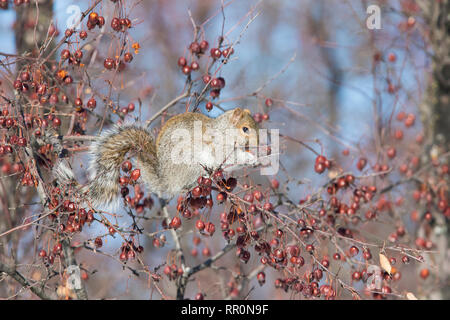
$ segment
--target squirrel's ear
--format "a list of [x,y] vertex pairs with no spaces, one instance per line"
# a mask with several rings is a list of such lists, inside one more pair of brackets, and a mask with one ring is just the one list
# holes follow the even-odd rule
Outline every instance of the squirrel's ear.
[[242,116],[242,109],[238,107],[234,109],[230,119],[233,124],[237,124],[241,118]]
[[244,109],[243,111],[249,115],[251,115],[251,111],[248,109]]

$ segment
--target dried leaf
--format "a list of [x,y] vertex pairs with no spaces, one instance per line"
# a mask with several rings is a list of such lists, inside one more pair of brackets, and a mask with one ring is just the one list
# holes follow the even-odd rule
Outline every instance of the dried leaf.
[[418,300],[416,296],[412,293],[411,292],[407,292],[406,294],[406,298],[409,300]]
[[389,260],[385,255],[380,253],[379,255],[380,265],[384,270],[390,274],[391,274],[392,268],[391,264],[390,264]]

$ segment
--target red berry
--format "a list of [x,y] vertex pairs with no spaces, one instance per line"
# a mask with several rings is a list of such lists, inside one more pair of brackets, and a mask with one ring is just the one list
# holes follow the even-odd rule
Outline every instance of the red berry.
[[95,242],[96,247],[98,248],[102,247],[103,243],[102,239],[99,237],[97,237],[94,242]]
[[194,61],[191,63],[191,69],[195,71],[199,69],[199,65],[198,62]]
[[73,33],[73,29],[66,29],[65,32],[65,37],[67,37],[67,38],[71,36]]
[[202,52],[205,52],[209,47],[209,43],[205,40],[204,40],[200,42],[200,47]]
[[186,66],[187,62],[186,58],[182,57],[181,56],[178,60],[178,64],[181,68],[182,67]]
[[137,181],[139,179],[140,175],[140,169],[134,169],[131,173],[130,177],[131,177],[132,180]]
[[396,55],[394,53],[390,53],[388,56],[388,60],[391,62],[395,62],[396,60]]
[[354,281],[359,281],[361,278],[361,273],[357,271],[355,271],[354,273],[353,271],[352,278]]
[[90,98],[87,103],[87,107],[91,109],[95,109],[96,105],[96,101],[95,98]]
[[203,231],[205,227],[205,223],[201,220],[198,220],[196,223],[196,228],[201,231]]
[[124,54],[124,60],[125,62],[130,63],[133,59],[133,55],[129,52],[128,52]]
[[97,24],[100,28],[104,26],[105,22],[105,18],[103,16],[99,16],[97,20]]
[[208,222],[205,227],[205,231],[209,233],[212,236],[215,232],[215,225],[213,223],[209,222]]
[[202,254],[206,257],[210,256],[211,254],[210,249],[207,247],[206,247],[202,250]]
[[171,227],[175,229],[179,228],[181,225],[181,220],[178,216],[174,216],[176,217],[173,217],[170,223]]
[[362,171],[366,165],[367,163],[367,162],[366,158],[360,158],[358,161],[357,165],[357,169],[360,171]]
[[123,261],[127,261],[127,253],[124,251],[123,250],[119,257],[120,260]]
[[64,60],[66,60],[70,58],[70,51],[66,49],[65,49],[61,51],[61,58]]
[[96,24],[97,22],[98,16],[99,16],[96,12],[92,12],[89,14],[89,18],[88,18],[91,23]]
[[217,59],[221,57],[222,52],[217,48],[212,48],[210,51],[211,57],[214,57],[212,58]]
[[195,300],[204,300],[204,297],[202,293],[197,293],[195,297]]
[[359,249],[355,246],[352,246],[349,251],[350,251],[351,256],[355,256],[359,253]]
[[265,281],[266,281],[266,277],[264,272],[259,272],[257,275],[257,279],[260,285],[260,286],[264,285]]
[[415,115],[413,114],[408,114],[404,122],[405,126],[408,127],[412,127],[410,126],[414,125],[415,119]]
[[128,161],[124,161],[122,164],[122,170],[125,172],[127,172],[131,170],[132,168],[132,164],[131,162],[127,160]]
[[428,269],[426,268],[425,268],[420,271],[420,277],[423,279],[429,278],[428,277],[430,273]]
[[83,52],[79,49],[75,51],[74,56],[77,60],[81,60],[83,56]]
[[83,104],[83,102],[81,98],[77,97],[74,102],[74,105],[78,107],[81,107]]
[[263,196],[261,192],[262,191],[256,190],[254,191],[253,192],[253,197],[258,201],[260,201],[261,200]]
[[277,189],[279,188],[279,181],[276,179],[272,179],[271,182],[272,188]]
[[396,149],[394,147],[390,147],[387,151],[387,153],[388,157],[392,159],[393,158],[395,157],[396,153]]
[[403,138],[403,131],[399,129],[397,129],[396,131],[395,129],[394,135],[395,139],[400,140]]
[[224,200],[225,202],[225,200],[227,196],[227,194],[223,192],[221,192],[217,194],[216,198],[219,203],[222,203]]
[[104,61],[104,67],[109,70],[113,69],[115,65],[115,63],[113,59],[111,58],[106,58]]
[[202,194],[202,188],[198,186],[196,186],[192,191],[192,195],[196,198],[201,196]]
[[182,71],[185,75],[189,75],[191,71],[191,68],[188,66],[184,66],[182,69]]
[[55,117],[52,122],[54,127],[59,127],[61,124],[61,120],[59,118]]
[[324,172],[325,170],[325,165],[322,163],[316,163],[314,167],[314,170],[318,173],[320,174]]
[[189,47],[189,48],[193,54],[194,53],[197,54],[201,52],[201,48],[199,44],[200,43],[194,42],[192,42]]
[[211,80],[211,76],[207,74],[203,75],[202,79],[204,84],[208,84]]

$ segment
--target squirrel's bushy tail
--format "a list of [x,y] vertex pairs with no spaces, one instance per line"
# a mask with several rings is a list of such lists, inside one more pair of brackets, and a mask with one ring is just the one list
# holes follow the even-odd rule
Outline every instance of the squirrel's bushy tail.
[[152,136],[146,129],[132,125],[126,125],[128,126],[116,127],[101,134],[98,140],[91,145],[91,159],[89,169],[90,177],[87,189],[88,198],[92,205],[96,205],[109,204],[118,198],[120,186],[119,181],[120,171],[120,167],[127,153],[132,157],[136,157],[138,166],[145,181],[151,185],[153,181],[157,181],[157,172],[156,168],[157,164],[155,143]]

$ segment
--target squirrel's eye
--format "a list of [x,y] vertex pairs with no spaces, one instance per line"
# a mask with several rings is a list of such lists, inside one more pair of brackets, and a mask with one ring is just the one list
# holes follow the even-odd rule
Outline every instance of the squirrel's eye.
[[242,129],[244,133],[248,133],[249,130],[248,127],[244,127],[246,126],[242,127]]

